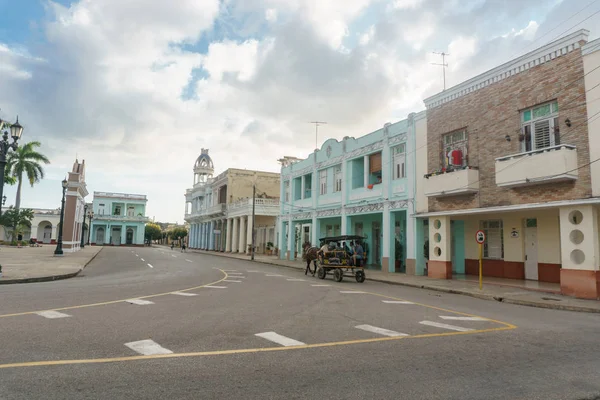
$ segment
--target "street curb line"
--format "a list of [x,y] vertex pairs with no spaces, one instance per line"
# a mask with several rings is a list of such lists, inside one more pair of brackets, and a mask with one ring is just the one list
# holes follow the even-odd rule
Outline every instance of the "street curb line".
[[[540,308],[568,311],[591,313],[600,313],[600,309],[588,307],[575,306],[556,304],[549,304],[532,301],[506,298],[500,296],[476,293],[454,289],[402,282],[388,281],[378,278],[368,278],[367,276],[366,280],[393,285],[403,286],[434,291],[468,296],[484,300],[501,302],[511,304]],[[231,259],[236,259],[244,261],[256,262],[267,265],[302,270],[302,267],[298,267],[279,264],[273,262],[257,260],[245,260],[241,258],[221,253],[217,254],[211,254],[211,252],[192,250],[192,252],[209,255],[216,257],[223,257]]]
[[69,279],[75,277],[80,274],[87,265],[93,261],[96,257],[103,249],[102,247],[95,255],[91,258],[77,271],[73,273],[64,274],[60,275],[53,275],[40,277],[24,278],[5,280],[0,279],[0,284],[11,284],[34,283],[45,282],[59,280]]

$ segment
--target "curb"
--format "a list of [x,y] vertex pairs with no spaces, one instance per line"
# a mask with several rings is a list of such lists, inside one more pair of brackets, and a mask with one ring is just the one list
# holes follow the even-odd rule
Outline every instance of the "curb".
[[[375,279],[366,277],[366,280],[393,285],[403,286],[434,291],[467,296],[484,300],[501,302],[511,304],[540,308],[568,311],[592,313],[600,313],[600,309],[588,307],[541,303],[533,301],[506,298],[493,295],[477,293],[455,289],[402,282],[389,281],[376,278]],[[191,251],[199,254],[203,254],[216,257],[221,257],[246,261],[257,262],[262,264],[293,269],[303,270],[303,268],[279,264],[272,262],[256,260],[245,260],[241,258],[223,254],[218,255],[203,251],[191,250]]]
[[71,278],[75,277],[80,274],[87,265],[93,261],[98,254],[103,250],[101,249],[91,258],[77,271],[73,273],[64,274],[60,275],[53,275],[40,277],[24,278],[4,280],[0,279],[0,284],[11,284],[34,283],[45,282],[58,280],[62,280]]

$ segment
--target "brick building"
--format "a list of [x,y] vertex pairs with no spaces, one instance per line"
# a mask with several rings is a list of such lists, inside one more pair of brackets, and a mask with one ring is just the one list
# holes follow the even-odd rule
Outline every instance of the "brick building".
[[424,190],[428,200],[427,209],[418,215],[429,237],[428,276],[439,278],[452,278],[452,274],[478,274],[478,246],[475,240],[475,231],[482,230],[487,234],[483,249],[483,275],[497,277],[560,283],[562,293],[585,298],[600,298],[600,274],[598,270],[600,259],[600,162],[595,162],[600,156],[600,133],[598,119],[600,95],[597,87],[600,81],[600,39],[587,43],[588,31],[580,30],[426,99],[427,115],[427,173],[424,178]]
[[63,252],[75,252],[81,250],[80,245],[83,232],[84,222],[85,198],[88,194],[85,178],[85,160],[80,163],[76,160],[73,165],[72,170],[68,175],[68,184],[66,194],[64,213],[63,242]]

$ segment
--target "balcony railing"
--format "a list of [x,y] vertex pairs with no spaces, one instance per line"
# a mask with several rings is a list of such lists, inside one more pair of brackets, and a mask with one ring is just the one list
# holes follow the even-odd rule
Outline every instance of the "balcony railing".
[[468,168],[455,170],[448,172],[443,172],[436,174],[428,174],[424,183],[424,191],[426,196],[431,197],[439,197],[459,195],[479,192],[479,170],[469,167]]
[[213,206],[208,209],[206,214],[215,214],[224,213],[226,209],[226,205],[225,203],[221,203]]
[[127,221],[146,222],[150,220],[149,217],[145,216],[137,216],[117,215],[95,214],[94,217],[95,220],[99,220],[120,221]]
[[[253,201],[251,197],[246,199],[239,200],[228,205],[228,210],[234,210],[242,208],[249,206],[251,207]],[[273,199],[255,198],[255,206],[279,206],[279,199]]]
[[542,183],[576,180],[578,177],[578,171],[577,150],[575,146],[569,145],[559,145],[551,147],[497,158],[495,161],[495,178],[497,186],[512,187],[531,185]]

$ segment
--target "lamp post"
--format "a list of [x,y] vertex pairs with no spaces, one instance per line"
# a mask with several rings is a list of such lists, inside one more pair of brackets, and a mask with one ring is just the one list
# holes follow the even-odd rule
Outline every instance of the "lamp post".
[[255,206],[256,186],[254,182],[253,187],[253,191],[252,212],[252,236],[251,241],[252,239],[251,256],[251,260],[254,260],[255,252]]
[[[85,245],[85,223],[87,212],[88,205],[86,203],[84,206],[83,222],[81,232],[81,240],[80,247],[83,249]],[[88,229],[89,231],[89,226]]]
[[94,213],[91,209],[88,213],[88,237],[87,244],[90,245],[91,229],[92,231],[91,226],[92,220],[94,216]]
[[58,239],[57,246],[54,252],[54,255],[63,255],[62,244],[63,227],[64,217],[65,195],[68,184],[68,182],[65,178],[62,182],[62,189],[63,187],[62,197],[61,208],[59,234]]
[[[15,152],[18,147],[17,143],[21,136],[23,128],[18,121],[18,115],[17,120],[15,124],[10,124],[0,118],[0,133],[5,127],[10,129],[13,142],[9,144],[8,137],[8,131],[4,130],[2,138],[0,140],[0,198],[3,198],[3,193],[5,170],[6,165],[7,161],[7,155],[10,148]],[[0,216],[1,214],[1,208],[0,210]]]

